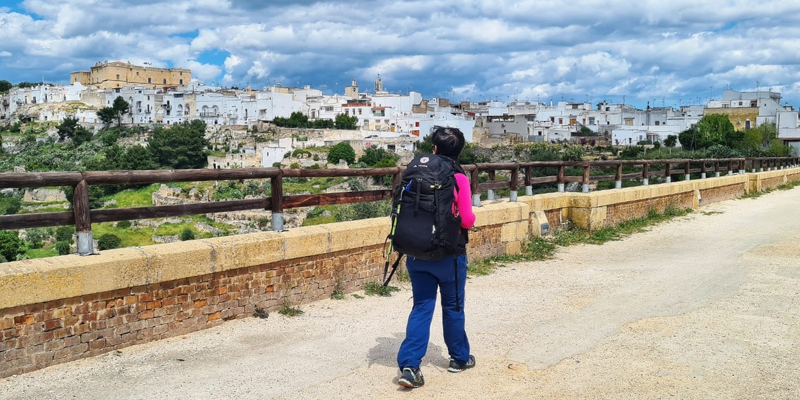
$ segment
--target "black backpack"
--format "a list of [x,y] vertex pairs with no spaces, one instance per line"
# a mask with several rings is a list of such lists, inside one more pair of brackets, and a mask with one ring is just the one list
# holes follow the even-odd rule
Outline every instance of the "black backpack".
[[[438,260],[449,255],[464,254],[467,240],[466,232],[461,230],[461,217],[452,216],[452,207],[455,199],[454,192],[458,190],[454,173],[465,173],[460,165],[448,157],[436,155],[424,154],[416,157],[409,163],[402,176],[400,184],[395,190],[393,202],[391,231],[387,239],[391,241],[391,246],[401,254],[393,265],[392,275],[385,281],[387,285],[393,275],[402,255],[409,255],[422,260]],[[388,266],[391,248],[387,255],[384,277],[388,271]]]

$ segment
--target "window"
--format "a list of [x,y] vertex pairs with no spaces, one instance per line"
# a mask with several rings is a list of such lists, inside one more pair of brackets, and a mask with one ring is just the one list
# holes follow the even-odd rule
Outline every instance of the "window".
[[118,74],[116,74],[116,80],[119,80],[120,79],[120,75]]
[[655,121],[655,125],[658,126],[660,125],[660,121]]
[[165,79],[163,79],[163,84],[166,84],[167,82],[167,80]]
[[183,79],[180,79],[179,81],[180,85],[183,85]]
[[148,83],[152,83],[152,78],[148,78]]

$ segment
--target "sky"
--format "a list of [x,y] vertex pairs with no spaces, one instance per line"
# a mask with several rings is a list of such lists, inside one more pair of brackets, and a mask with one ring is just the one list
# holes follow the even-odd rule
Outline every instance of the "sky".
[[26,81],[69,84],[69,73],[88,69],[99,61],[129,61],[134,64],[192,69],[193,77],[211,85],[261,88],[279,83],[285,86],[309,85],[326,93],[340,92],[355,79],[361,91],[374,92],[374,81],[380,74],[386,91],[395,93],[420,92],[425,98],[442,97],[457,101],[513,100],[549,102],[607,102],[647,106],[702,104],[711,99],[720,99],[725,88],[742,91],[769,90],[781,92],[784,102],[800,107],[800,1],[742,0],[716,0],[700,2],[687,0],[571,0],[458,0],[359,0],[337,1],[289,0],[36,0],[14,1],[0,0],[0,78],[15,83]]

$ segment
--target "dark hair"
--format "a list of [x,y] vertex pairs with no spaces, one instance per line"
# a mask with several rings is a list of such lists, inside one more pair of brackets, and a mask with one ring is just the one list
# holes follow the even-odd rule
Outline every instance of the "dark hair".
[[436,154],[446,156],[455,160],[458,158],[465,144],[465,139],[463,133],[457,128],[435,126],[431,129],[432,143],[436,148]]

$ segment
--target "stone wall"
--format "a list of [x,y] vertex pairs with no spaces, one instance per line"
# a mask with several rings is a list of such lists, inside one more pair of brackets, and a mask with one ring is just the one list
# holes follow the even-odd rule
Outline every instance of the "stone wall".
[[[256,310],[275,311],[287,304],[296,305],[327,298],[337,289],[346,293],[360,290],[366,283],[381,281],[384,262],[383,245],[390,228],[388,217],[292,229],[286,232],[266,232],[105,251],[98,255],[84,257],[72,255],[5,263],[0,273],[0,377],[32,371],[48,366],[215,326],[227,320],[252,316]],[[469,257],[474,260],[506,253],[518,253],[527,238],[542,234],[542,226],[548,223],[550,233],[567,221],[593,230],[642,216],[654,208],[662,212],[665,207],[697,208],[715,201],[738,197],[746,191],[767,186],[779,177],[800,177],[800,170],[792,169],[590,193],[556,193],[520,197],[516,203],[505,200],[488,201],[476,210],[476,226],[470,234]]]

